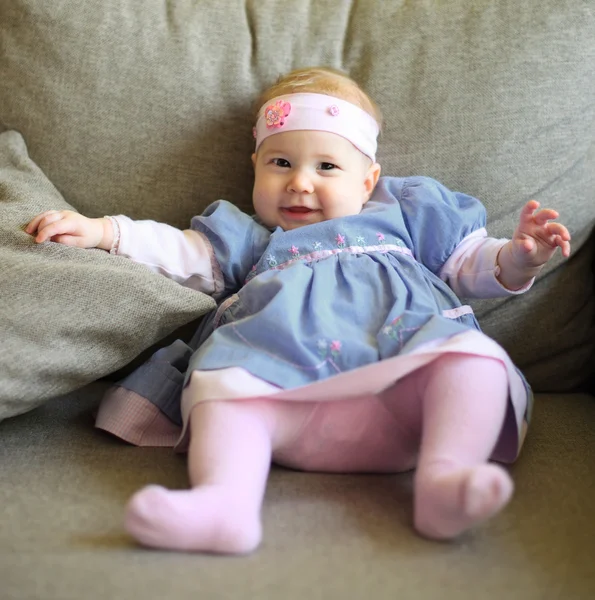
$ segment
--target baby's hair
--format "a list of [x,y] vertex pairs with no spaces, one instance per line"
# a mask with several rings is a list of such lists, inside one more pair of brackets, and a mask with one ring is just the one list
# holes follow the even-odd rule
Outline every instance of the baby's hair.
[[379,128],[382,124],[382,113],[376,104],[353,79],[343,72],[329,67],[307,67],[294,70],[280,77],[277,82],[263,92],[258,99],[254,112],[256,117],[260,108],[271,99],[282,95],[294,93],[317,93],[330,95],[352,103],[367,112],[377,121]]

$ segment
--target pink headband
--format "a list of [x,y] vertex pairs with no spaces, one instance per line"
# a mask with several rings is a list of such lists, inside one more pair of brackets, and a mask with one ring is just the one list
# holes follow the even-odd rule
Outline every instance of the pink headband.
[[316,93],[294,93],[274,98],[260,108],[254,132],[256,143],[256,151],[264,140],[272,135],[286,131],[305,130],[318,130],[337,134],[346,139],[374,162],[377,145],[376,139],[379,132],[379,127],[375,119],[364,110],[349,102],[335,97]]

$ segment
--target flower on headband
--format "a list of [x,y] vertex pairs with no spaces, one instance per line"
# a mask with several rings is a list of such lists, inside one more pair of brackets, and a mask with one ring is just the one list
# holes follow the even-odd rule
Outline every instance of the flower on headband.
[[267,128],[279,128],[283,126],[285,122],[285,118],[290,114],[291,108],[291,103],[280,100],[273,104],[267,106],[264,113],[264,116]]

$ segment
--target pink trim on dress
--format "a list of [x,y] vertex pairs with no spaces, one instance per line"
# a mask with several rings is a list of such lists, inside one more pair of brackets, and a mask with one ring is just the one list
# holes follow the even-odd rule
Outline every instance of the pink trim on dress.
[[334,249],[318,250],[302,255],[297,256],[283,263],[273,266],[265,270],[282,270],[287,268],[298,262],[312,262],[325,259],[331,256],[343,253],[356,254],[380,253],[385,254],[391,252],[397,252],[413,258],[413,254],[410,249],[399,245],[386,244],[371,246],[355,246],[339,247]]
[[511,437],[518,440],[518,446],[508,453],[517,456],[522,440],[520,436],[527,407],[527,397],[525,385],[508,355],[495,341],[479,331],[471,330],[451,337],[438,339],[418,347],[411,354],[399,355],[349,371],[297,388],[282,390],[254,376],[244,369],[237,367],[207,371],[193,371],[190,383],[183,393],[181,406],[184,425],[182,435],[175,447],[177,451],[184,451],[187,442],[186,428],[192,408],[199,402],[269,398],[284,401],[332,402],[377,395],[410,373],[428,364],[444,354],[459,353],[493,358],[500,361],[506,367],[509,381],[510,400],[514,413],[516,430]]
[[502,362],[508,371],[510,404],[514,418],[506,423],[500,438],[505,441],[495,450],[494,460],[513,462],[521,448],[527,428],[525,416],[527,398],[524,383],[503,349],[481,332],[469,331],[452,337],[436,340],[419,347],[415,351],[350,371],[322,381],[289,390],[284,390],[254,376],[244,369],[237,367],[207,371],[193,371],[189,384],[183,394],[181,407],[185,426],[181,429],[169,421],[152,403],[133,392],[120,387],[113,388],[100,403],[96,426],[136,445],[174,447],[179,452],[185,451],[187,444],[186,425],[193,407],[200,402],[211,401],[238,401],[261,398],[273,398],[280,401],[318,403],[325,404],[347,400],[358,404],[380,396],[400,379],[447,353],[459,353],[490,357]]
[[151,402],[134,392],[118,386],[110,389],[101,401],[95,423],[96,427],[112,434],[127,442],[138,446],[161,447],[174,447],[181,434],[181,428],[172,422]]
[[456,319],[464,315],[470,314],[474,314],[472,308],[468,305],[463,305],[452,309],[442,310],[442,316],[449,319]]

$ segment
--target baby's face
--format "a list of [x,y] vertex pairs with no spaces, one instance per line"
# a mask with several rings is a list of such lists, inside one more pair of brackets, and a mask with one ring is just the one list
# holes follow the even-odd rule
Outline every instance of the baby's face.
[[378,164],[371,161],[344,138],[336,134],[320,131],[301,130],[279,133],[266,138],[252,158],[255,169],[255,182],[253,192],[253,202],[256,213],[267,227],[280,226],[284,231],[334,218],[358,214],[370,197],[378,179],[380,168]]

